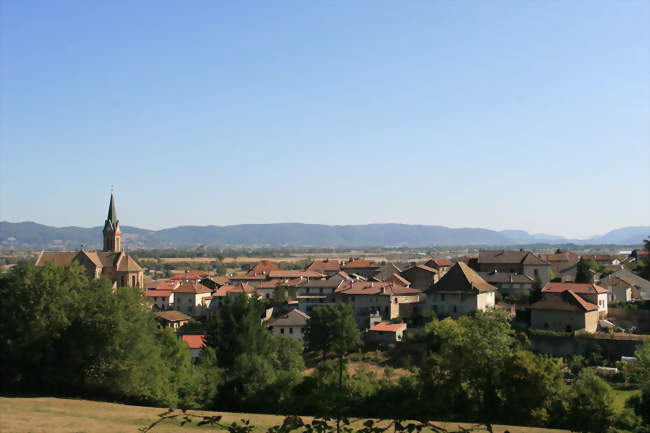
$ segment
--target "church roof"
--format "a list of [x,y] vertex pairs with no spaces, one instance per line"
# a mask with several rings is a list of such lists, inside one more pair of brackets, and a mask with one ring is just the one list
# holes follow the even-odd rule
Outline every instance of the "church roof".
[[35,263],[36,266],[43,266],[47,263],[50,263],[58,265],[64,265],[72,262],[75,257],[78,253],[77,251],[42,251],[39,255]]
[[119,224],[119,220],[117,219],[117,215],[115,202],[113,193],[111,193],[109,208],[107,218],[105,222],[104,231],[108,230],[117,231]]

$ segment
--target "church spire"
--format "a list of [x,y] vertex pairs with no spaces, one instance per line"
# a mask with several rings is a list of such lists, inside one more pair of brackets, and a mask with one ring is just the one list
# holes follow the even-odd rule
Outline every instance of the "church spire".
[[107,221],[109,221],[114,225],[119,222],[117,218],[116,209],[114,198],[114,194],[112,192],[111,194],[109,208],[108,212]]
[[110,252],[117,252],[121,251],[121,234],[115,206],[114,194],[111,191],[111,195],[108,213],[103,230],[104,246],[103,251]]

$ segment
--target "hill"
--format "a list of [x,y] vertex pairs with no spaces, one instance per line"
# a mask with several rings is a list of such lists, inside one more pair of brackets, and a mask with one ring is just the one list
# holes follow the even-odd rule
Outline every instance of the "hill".
[[[166,410],[162,408],[143,407],[83,400],[52,398],[12,398],[0,397],[0,411],[2,415],[0,430],[4,433],[92,433],[137,432],[139,428],[146,426],[157,419],[157,415]],[[223,415],[222,422],[232,422],[247,418],[256,428],[255,433],[266,431],[271,426],[281,423],[283,417],[271,415],[193,411],[191,412],[209,415]],[[198,428],[194,423],[182,427],[169,423],[163,423],[151,431],[157,433],[212,431],[206,428]],[[494,433],[503,433],[506,429],[513,433],[569,433],[564,430],[558,430],[527,427],[495,426]],[[470,424],[448,423],[440,424],[450,429],[460,425],[470,428]],[[355,422],[355,426],[363,427],[361,422]]]
[[[541,244],[565,244],[570,241],[557,236],[543,234],[533,235],[521,230],[508,230],[498,231],[480,228],[452,228],[434,225],[381,224],[328,226],[317,224],[281,223],[277,224],[253,224],[222,226],[183,226],[155,231],[126,226],[122,227],[124,245],[131,249],[153,247],[194,247],[200,245],[239,246],[279,246],[283,245],[321,247],[400,246],[425,247],[430,246],[507,246]],[[73,227],[52,227],[31,222],[12,223],[0,221],[0,249],[78,249],[82,244],[89,248],[99,248],[102,237],[100,227],[87,228]],[[650,227],[630,227],[613,231],[586,241],[572,241],[578,243],[603,244],[640,245],[645,236],[650,235]]]

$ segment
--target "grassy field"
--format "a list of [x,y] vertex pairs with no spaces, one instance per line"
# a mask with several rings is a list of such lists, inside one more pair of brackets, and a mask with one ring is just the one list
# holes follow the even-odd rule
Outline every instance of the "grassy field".
[[[146,426],[157,419],[157,415],[165,411],[165,409],[115,404],[82,400],[51,398],[10,398],[0,397],[0,432],[5,433],[138,433],[138,428]],[[217,413],[223,416],[222,422],[238,421],[243,418],[250,420],[257,428],[258,432],[266,431],[267,427],[280,423],[283,417],[273,415],[230,413]],[[495,426],[494,433],[502,433],[506,430],[512,433],[568,433],[567,431],[527,427]],[[206,427],[199,428],[194,425],[180,426],[176,424],[167,423],[158,425],[152,432],[189,432],[210,430]],[[450,429],[457,427],[458,423],[440,423]],[[214,415],[218,412],[205,412],[195,411],[194,413]],[[355,425],[361,426],[361,421],[356,421]],[[459,425],[469,427],[468,423]]]

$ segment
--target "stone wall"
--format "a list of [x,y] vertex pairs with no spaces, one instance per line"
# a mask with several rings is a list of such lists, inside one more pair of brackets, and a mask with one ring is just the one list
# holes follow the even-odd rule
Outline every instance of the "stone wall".
[[594,345],[601,345],[604,356],[610,360],[615,361],[620,360],[620,356],[632,356],[637,347],[643,343],[643,337],[639,336],[627,336],[617,335],[613,337],[603,334],[598,334],[597,338],[586,336],[565,336],[541,335],[533,333],[529,335],[532,345],[531,349],[535,352],[549,355],[557,357],[565,357],[577,355],[586,355],[592,350]]

